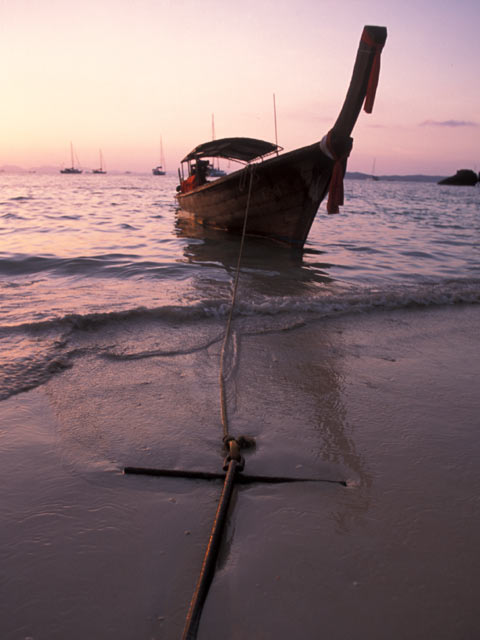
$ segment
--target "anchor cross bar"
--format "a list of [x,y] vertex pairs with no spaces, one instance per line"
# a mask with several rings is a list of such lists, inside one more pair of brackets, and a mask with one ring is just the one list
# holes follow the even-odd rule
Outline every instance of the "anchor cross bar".
[[[226,477],[226,473],[202,471],[171,469],[162,469],[128,466],[123,469],[125,474],[171,477],[190,479],[213,480],[220,480],[224,481]],[[274,484],[304,482],[320,482],[338,484],[346,486],[346,482],[342,480],[337,480],[321,478],[311,478],[272,476],[254,475],[241,473],[237,473],[235,480],[237,484],[251,484],[255,483]]]

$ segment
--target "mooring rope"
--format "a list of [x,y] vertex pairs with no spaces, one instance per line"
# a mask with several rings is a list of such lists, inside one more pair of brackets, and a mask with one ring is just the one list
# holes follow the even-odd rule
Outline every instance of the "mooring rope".
[[226,476],[224,482],[222,493],[218,504],[216,513],[206,552],[203,561],[201,570],[193,596],[190,604],[182,637],[182,640],[195,640],[197,636],[197,632],[204,603],[214,574],[216,561],[222,537],[234,484],[238,464],[236,460],[232,459],[228,465]]
[[244,175],[250,174],[249,184],[240,245],[232,291],[231,302],[220,357],[220,371],[219,375],[222,425],[224,446],[227,452],[223,466],[223,474],[203,471],[190,471],[174,469],[162,469],[135,467],[124,467],[124,473],[208,480],[223,479],[224,483],[203,561],[202,566],[188,611],[181,640],[196,640],[203,607],[215,572],[215,568],[229,509],[229,505],[235,484],[266,483],[274,484],[286,482],[328,482],[345,485],[343,481],[314,478],[297,478],[276,476],[247,475],[242,473],[245,463],[240,451],[254,444],[253,439],[247,436],[232,437],[229,431],[226,390],[225,357],[232,330],[232,325],[247,226],[254,172],[254,165],[250,165]]
[[223,432],[223,441],[228,453],[224,463],[225,476],[223,489],[218,505],[202,567],[187,615],[182,640],[195,640],[202,610],[214,572],[230,501],[237,472],[243,470],[244,460],[240,453],[240,446],[244,446],[247,441],[243,436],[237,439],[230,435],[229,430],[225,378],[225,357],[230,337],[239,279],[240,270],[245,239],[253,179],[253,164],[248,167],[250,177],[240,245],[232,291],[230,310],[227,320],[224,338],[220,355],[220,369],[219,373],[221,416]]
[[224,438],[225,442],[230,436],[227,407],[225,380],[225,355],[231,333],[231,328],[236,300],[240,271],[247,226],[254,172],[254,165],[249,165],[250,176],[245,213],[244,217],[240,247],[237,262],[233,287],[232,292],[230,309],[227,321],[224,338],[220,355],[220,367],[219,376],[220,392],[221,418]]

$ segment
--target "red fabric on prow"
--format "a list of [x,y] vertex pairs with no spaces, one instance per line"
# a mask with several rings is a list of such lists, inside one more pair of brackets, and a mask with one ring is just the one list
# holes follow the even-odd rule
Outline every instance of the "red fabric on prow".
[[367,29],[364,29],[361,39],[367,45],[375,50],[374,58],[368,81],[367,89],[364,107],[365,112],[372,113],[375,97],[379,79],[381,51],[382,51],[384,45],[376,43],[371,37]]
[[344,192],[343,179],[344,175],[343,158],[337,155],[331,143],[331,136],[332,130],[327,135],[326,143],[328,148],[334,159],[334,164],[330,182],[328,199],[327,204],[327,212],[330,214],[334,214],[339,213],[339,206],[344,204]]

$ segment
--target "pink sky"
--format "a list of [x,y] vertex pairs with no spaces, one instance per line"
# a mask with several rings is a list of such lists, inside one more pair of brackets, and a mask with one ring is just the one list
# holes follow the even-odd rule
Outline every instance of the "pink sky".
[[211,137],[211,113],[215,113],[216,137],[248,136],[274,140],[272,93],[276,94],[279,143],[287,150],[319,140],[333,124],[345,96],[363,24],[386,25],[389,35],[382,59],[382,71],[373,115],[360,115],[348,169],[370,172],[375,158],[377,173],[412,173],[449,174],[462,167],[480,169],[480,84],[478,80],[480,3],[476,0],[459,0],[454,3],[425,0],[322,1],[246,0],[239,4],[217,0],[135,0],[86,0],[73,4],[58,0],[3,0],[0,10],[0,58],[2,62],[3,94],[0,110],[0,165],[15,164],[26,167],[69,164],[69,145],[72,140],[81,165],[87,169],[98,165],[98,148],[102,148],[108,169],[146,171],[159,162],[159,141],[162,136],[168,169],[175,172],[179,159],[191,148]]

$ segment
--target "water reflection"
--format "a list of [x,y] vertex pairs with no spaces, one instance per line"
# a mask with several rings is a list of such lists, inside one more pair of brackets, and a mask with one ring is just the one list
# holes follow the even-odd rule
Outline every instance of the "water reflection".
[[[306,290],[333,282],[328,270],[332,266],[319,260],[313,262],[305,259],[309,252],[307,251],[274,243],[264,239],[247,237],[243,251],[241,271],[247,276],[249,284],[259,293],[268,293],[275,295],[299,294],[302,290]],[[187,219],[177,216],[175,226],[177,236],[186,240],[183,251],[186,262],[207,267],[220,267],[230,274],[234,274],[237,264],[241,240],[239,236],[203,227]],[[315,251],[319,256],[323,252]]]
[[[277,309],[271,316],[255,306],[258,312],[235,320],[234,330],[237,349],[231,365],[235,372],[228,380],[228,395],[233,424],[238,433],[254,428],[261,442],[274,442],[270,458],[260,449],[252,458],[252,465],[262,464],[262,473],[278,474],[280,469],[302,467],[301,473],[321,475],[327,468],[338,479],[348,480],[349,488],[339,490],[348,493],[335,503],[335,508],[330,515],[338,531],[347,531],[369,509],[372,478],[363,455],[357,450],[353,429],[349,423],[344,403],[343,346],[341,334],[331,322],[305,313],[300,315],[293,305],[286,304],[284,313]],[[319,284],[325,287],[334,282],[329,273],[330,265],[321,261],[322,252],[315,249],[300,251],[276,245],[260,239],[247,238],[241,265],[241,300],[257,301],[279,297],[291,300],[319,293]],[[184,259],[208,269],[221,268],[233,280],[237,264],[240,241],[236,236],[198,226],[182,219],[177,219],[176,234],[185,240]],[[197,284],[202,291],[205,284],[201,279]]]
[[346,532],[369,510],[372,484],[373,479],[364,454],[358,450],[355,440],[355,426],[350,423],[345,405],[346,379],[344,372],[344,349],[341,333],[331,325],[317,322],[315,326],[304,330],[305,335],[311,337],[309,342],[310,354],[299,355],[299,366],[302,373],[297,384],[310,399],[312,404],[311,413],[312,424],[316,435],[316,441],[312,449],[313,455],[320,461],[344,470],[347,486],[344,497],[338,504],[341,508],[331,512],[330,516],[335,522],[337,531]]
[[[331,504],[330,517],[338,531],[345,532],[358,523],[370,507],[372,476],[365,456],[358,448],[355,438],[355,426],[350,423],[346,405],[346,379],[344,359],[346,351],[341,334],[332,322],[318,320],[308,322],[291,330],[263,331],[258,327],[256,335],[248,334],[245,322],[237,322],[239,353],[236,374],[229,383],[237,404],[233,420],[239,429],[245,429],[254,424],[261,444],[258,453],[259,460],[252,459],[252,463],[260,464],[273,474],[282,471],[306,477],[320,477],[347,481],[347,488],[339,488],[339,494]],[[318,491],[322,491],[321,485],[310,485],[302,491],[314,501]],[[264,452],[263,445],[270,451]]]

